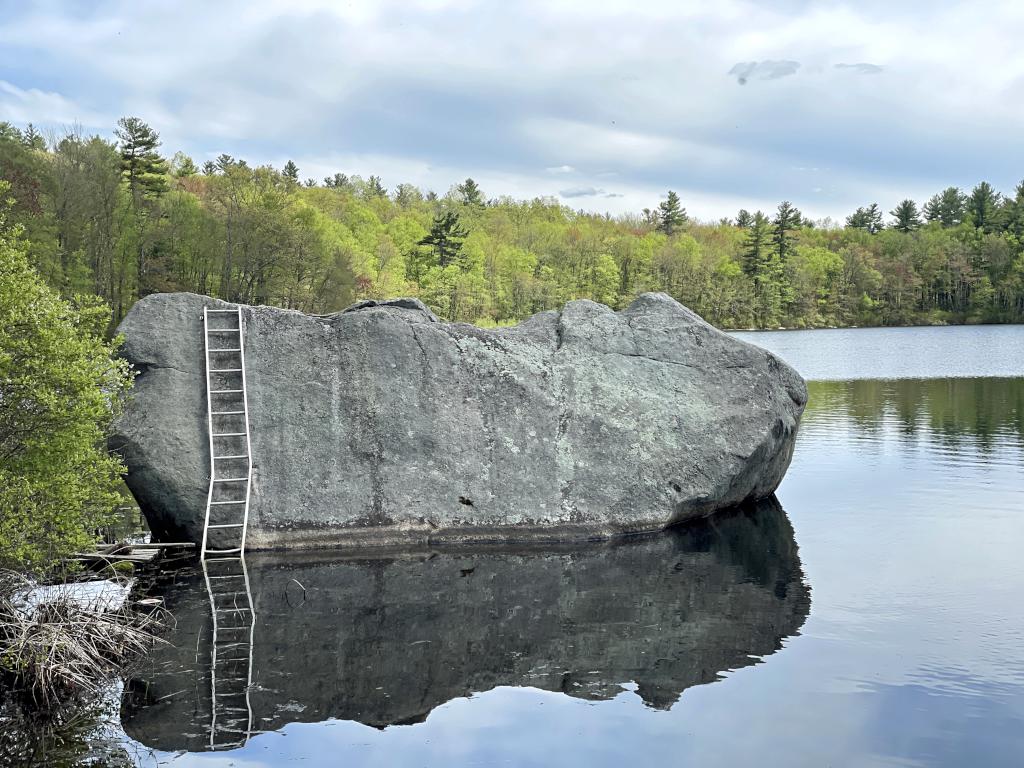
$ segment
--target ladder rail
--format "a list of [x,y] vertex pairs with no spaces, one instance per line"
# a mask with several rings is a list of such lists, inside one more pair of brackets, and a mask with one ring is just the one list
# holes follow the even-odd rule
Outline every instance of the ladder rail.
[[[220,627],[218,612],[231,612],[237,610],[232,606],[218,606],[216,602],[217,592],[211,583],[211,579],[224,578],[224,576],[210,576],[208,561],[201,562],[210,603],[212,626],[210,685],[211,714],[209,744],[210,750],[244,746],[252,736],[254,715],[251,698],[253,679],[255,626],[257,620],[248,571],[244,557],[229,558],[240,566],[241,573],[229,574],[234,578],[242,578],[245,590],[236,594],[244,594],[247,603],[249,636],[247,641],[232,641],[223,650],[246,647],[248,652],[245,657],[229,657],[225,661],[246,661],[247,665],[244,690],[246,717],[246,730],[220,728],[221,733],[228,731],[242,734],[241,740],[230,743],[218,742],[218,713],[229,709],[218,706],[218,697],[235,697],[243,695],[230,691],[217,693],[219,637],[224,629],[238,630],[247,628],[243,626]],[[240,682],[240,679],[231,678],[226,682]]]
[[216,475],[216,461],[214,452],[212,390],[210,369],[209,320],[209,308],[204,306],[203,315],[204,357],[205,355],[208,440],[210,460],[210,479],[200,554],[200,559],[205,560],[211,511],[211,505],[214,489],[214,479]]
[[[247,536],[253,470],[245,362],[243,315],[241,305],[230,309],[213,309],[204,305],[203,313],[208,439],[210,458],[210,477],[200,552],[200,559],[205,561],[208,554],[237,551],[239,559],[244,558]],[[242,458],[246,460],[245,478],[230,478],[231,482],[245,482],[245,500],[213,501],[215,486],[223,483],[216,477],[218,460],[237,460]],[[210,549],[210,529],[241,528],[241,542],[238,548]],[[242,505],[242,520],[240,524],[211,525],[212,508]],[[232,432],[218,433],[214,431],[214,415],[240,415],[244,422],[244,432]],[[215,446],[216,438],[245,438],[245,453],[217,456]],[[237,348],[212,348],[210,344],[210,333],[236,332],[239,340]],[[238,353],[240,362],[238,368],[213,368],[211,355],[218,352]],[[214,389],[213,380],[214,374],[241,374],[241,389]],[[213,397],[226,394],[241,395],[241,410],[224,410],[225,406],[218,406],[222,410],[214,411]],[[210,316],[215,313],[221,315],[235,313],[238,329],[210,328]]]
[[[245,496],[245,504],[243,510],[243,522],[241,544],[242,556],[244,557],[247,535],[251,488],[252,484],[252,451],[249,420],[249,411],[247,395],[247,386],[244,343],[243,322],[241,307],[238,307],[239,349],[242,384],[242,391],[245,431],[247,474],[248,481],[246,485]],[[246,573],[246,580],[248,583],[248,577]]]
[[[211,607],[212,631],[211,654],[211,715],[210,738],[210,749],[214,748],[217,713],[216,702],[217,697],[216,686],[216,674],[218,627],[214,594],[210,582],[207,564],[203,559],[202,564],[204,576]],[[205,525],[204,527],[204,551],[205,547]],[[204,307],[204,317],[206,312]]]

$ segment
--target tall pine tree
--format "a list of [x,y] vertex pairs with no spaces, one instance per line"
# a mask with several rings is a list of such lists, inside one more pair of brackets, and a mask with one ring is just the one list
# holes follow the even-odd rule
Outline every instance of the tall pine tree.
[[668,235],[674,234],[687,220],[687,215],[685,210],[681,205],[678,195],[673,191],[669,189],[666,200],[659,204],[658,211],[658,230]]
[[447,211],[437,215],[434,219],[430,232],[418,242],[418,246],[428,246],[431,252],[436,259],[436,263],[443,268],[455,262],[460,254],[464,240],[468,235],[468,231],[462,227],[458,214],[452,211]]
[[873,203],[867,207],[860,207],[846,219],[846,227],[852,229],[862,229],[866,231],[870,234],[875,234],[883,229],[882,213],[877,203]]
[[148,125],[137,117],[123,117],[118,122],[118,127],[115,131],[121,156],[122,172],[127,181],[133,197],[140,195],[157,197],[166,190],[166,182],[167,164],[156,149],[160,146],[159,134]]
[[967,209],[969,218],[974,227],[989,233],[998,229],[1001,197],[988,182],[982,181],[973,190],[967,202]]
[[945,228],[955,227],[962,223],[966,215],[967,199],[960,189],[955,187],[949,187],[934,196],[925,204],[923,211],[925,219],[930,222],[937,221]]
[[911,199],[903,199],[889,214],[895,219],[891,225],[892,229],[902,232],[907,233],[917,230],[922,224],[916,203]]
[[456,187],[456,194],[460,202],[467,207],[473,207],[482,208],[485,204],[485,200],[479,185],[472,178],[468,178]]
[[772,241],[779,263],[785,266],[792,247],[793,232],[802,226],[802,214],[788,201],[783,201],[778,207],[776,215],[772,221]]

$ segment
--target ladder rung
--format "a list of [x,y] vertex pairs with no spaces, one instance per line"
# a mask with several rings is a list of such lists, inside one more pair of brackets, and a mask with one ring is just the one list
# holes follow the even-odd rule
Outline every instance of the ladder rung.
[[217,456],[213,456],[214,460],[233,459],[239,459],[248,458],[248,454],[243,454],[241,455],[233,455]]
[[244,415],[245,411],[241,410],[242,411],[211,411],[211,415]]
[[242,330],[239,328],[230,328],[226,327],[224,328],[207,328],[208,333],[225,332],[238,333]]
[[232,433],[213,433],[212,437],[233,437],[244,436],[247,434],[244,432],[234,432]]
[[[210,504],[213,505],[221,505],[242,504],[246,504],[245,500],[240,500],[236,501],[211,501]],[[209,527],[214,527],[213,525]]]
[[206,551],[207,553],[218,554],[226,554],[238,552],[241,552],[241,548],[234,548],[230,549],[219,550],[207,549]]
[[217,579],[234,578],[241,579],[245,578],[243,574],[225,574],[223,575],[213,575],[208,577],[212,580]]
[[216,394],[237,393],[241,393],[245,390],[239,389],[226,389],[222,390],[211,390],[209,394]]
[[206,308],[207,313],[238,313],[240,308],[226,309],[214,309]]
[[234,528],[238,528],[243,527],[244,524],[240,523],[238,524],[212,524],[207,526],[207,528],[212,529]]
[[241,482],[246,481],[250,478],[244,477],[238,478],[228,478],[214,479],[213,483]]
[[236,372],[240,372],[243,370],[240,368],[232,368],[230,369],[210,369],[209,372],[212,373],[221,373]]

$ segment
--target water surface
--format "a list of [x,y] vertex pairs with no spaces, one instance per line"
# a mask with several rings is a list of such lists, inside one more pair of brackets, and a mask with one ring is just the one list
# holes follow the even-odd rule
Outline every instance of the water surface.
[[257,622],[238,674],[252,673],[248,699],[234,699],[235,716],[254,725],[240,747],[212,752],[230,739],[230,712],[215,720],[211,687],[209,595],[199,574],[182,573],[163,589],[179,619],[173,646],[160,652],[124,697],[121,720],[139,761],[184,766],[358,765],[363,766],[598,766],[649,765],[752,766],[1019,766],[1024,764],[1024,399],[1024,328],[1018,326],[748,334],[814,377],[793,465],[773,503],[655,537],[583,549],[455,552],[355,561],[254,556],[249,573]]
[[990,377],[1014,377],[1024,375],[1024,325],[972,326],[830,329],[804,331],[737,332],[733,335],[771,350],[798,369],[805,378],[813,380]]

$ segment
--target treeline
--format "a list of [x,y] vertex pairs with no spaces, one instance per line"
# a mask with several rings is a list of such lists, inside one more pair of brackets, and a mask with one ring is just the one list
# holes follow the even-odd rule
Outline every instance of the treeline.
[[405,183],[388,191],[379,178],[338,175],[302,180],[294,162],[279,170],[223,155],[201,166],[180,152],[169,159],[161,154],[158,133],[135,117],[120,120],[113,141],[72,132],[47,140],[32,128],[0,124],[0,179],[10,183],[14,220],[23,227],[32,264],[62,295],[96,294],[112,305],[115,323],[140,296],[159,291],[187,290],[239,302],[272,304],[318,313],[337,311],[357,299],[417,295],[445,318],[488,325],[510,323],[575,298],[589,298],[620,308],[641,291],[663,290],[722,327],[797,327],[1024,321],[1024,183],[1005,197],[983,182],[968,193],[949,187],[921,205],[904,199],[886,217],[876,203],[856,210],[843,227],[809,221],[787,201],[771,213],[740,211],[735,219],[705,224],[691,220],[674,192],[655,209],[616,218],[571,210],[552,199],[489,199],[471,178],[440,196]]

